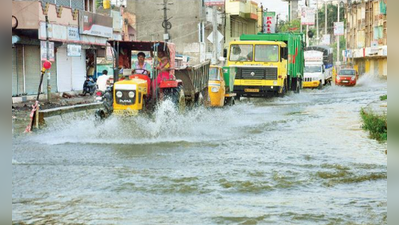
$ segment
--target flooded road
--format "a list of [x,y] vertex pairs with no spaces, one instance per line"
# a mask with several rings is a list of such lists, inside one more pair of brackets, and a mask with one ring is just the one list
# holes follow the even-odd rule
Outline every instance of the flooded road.
[[388,144],[381,144],[368,138],[368,134],[361,129],[360,109],[387,92],[387,82],[361,77],[358,86],[352,88],[331,86],[321,90],[303,90],[299,95],[291,94],[283,98],[261,99],[244,99],[232,107],[223,109],[198,109],[190,111],[183,115],[177,115],[170,103],[164,103],[152,118],[143,117],[124,119],[111,118],[101,124],[96,124],[92,114],[68,115],[51,119],[46,129],[30,135],[22,134],[17,125],[14,131],[12,169],[12,223],[41,224],[370,224],[387,224],[387,157],[384,153]]

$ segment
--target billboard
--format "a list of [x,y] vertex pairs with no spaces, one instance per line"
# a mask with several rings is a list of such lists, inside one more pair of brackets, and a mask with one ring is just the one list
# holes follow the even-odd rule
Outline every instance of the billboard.
[[334,22],[334,35],[336,36],[340,36],[344,35],[344,23],[342,22]]
[[88,12],[85,11],[81,13],[80,26],[81,24],[81,34],[108,38],[112,38],[113,34],[113,19],[112,17],[104,16],[99,14],[95,14]]
[[41,41],[40,44],[41,48],[40,49],[41,59],[42,61],[46,61],[48,57],[49,61],[53,62],[55,61],[54,52],[54,42],[49,42],[49,49],[47,49],[47,42],[45,41]]
[[264,33],[275,33],[276,29],[276,12],[272,12],[266,11],[268,12],[264,12],[263,17],[264,17],[263,22],[264,20],[263,29]]
[[225,5],[225,1],[223,0],[205,0],[204,2],[206,6],[223,6]]
[[304,25],[314,25],[315,23],[315,9],[311,8],[303,7],[301,13],[301,24]]

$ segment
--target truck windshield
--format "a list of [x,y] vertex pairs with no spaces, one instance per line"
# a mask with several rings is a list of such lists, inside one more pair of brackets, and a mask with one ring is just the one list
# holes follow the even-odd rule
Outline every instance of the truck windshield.
[[230,46],[230,55],[229,60],[232,61],[243,61],[247,62],[249,61],[253,61],[253,45],[241,45],[235,44]]
[[279,60],[279,49],[278,45],[256,45],[255,48],[255,61],[258,62],[278,62]]
[[318,73],[322,72],[321,66],[305,66],[304,72],[307,73]]
[[220,79],[219,69],[217,68],[210,68],[209,75],[209,80],[214,81],[219,81]]

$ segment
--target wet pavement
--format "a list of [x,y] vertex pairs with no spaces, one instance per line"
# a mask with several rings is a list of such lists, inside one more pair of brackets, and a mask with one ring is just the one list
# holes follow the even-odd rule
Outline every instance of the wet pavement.
[[360,110],[387,93],[387,82],[362,76],[357,86],[352,88],[331,86],[321,90],[304,90],[299,94],[290,94],[283,98],[259,99],[244,99],[231,107],[220,109],[197,108],[182,114],[177,113],[171,102],[164,102],[151,117],[145,116],[124,119],[112,117],[101,123],[96,122],[91,111],[54,117],[50,119],[45,129],[31,134],[22,134],[20,122],[14,120],[12,172],[12,223],[41,224],[387,224],[387,145],[368,138],[367,132],[361,129]]

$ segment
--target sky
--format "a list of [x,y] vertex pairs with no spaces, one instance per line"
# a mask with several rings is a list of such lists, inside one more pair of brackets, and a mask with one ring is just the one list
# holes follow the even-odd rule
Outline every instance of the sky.
[[288,14],[288,3],[281,0],[256,0],[263,5],[264,9],[268,7],[268,11],[275,11],[278,15],[280,12],[280,16],[279,17],[285,20],[285,19]]
[[[268,8],[268,11],[275,11],[277,14],[280,13],[280,18],[286,20],[288,13],[288,2],[280,0],[255,0],[258,2],[263,4],[264,8]],[[323,2],[334,2],[338,0],[336,0],[309,0],[311,6],[314,7],[316,6],[316,2],[318,1],[320,3],[318,4],[323,4]],[[299,0],[299,8],[300,8],[305,4],[305,0]],[[347,1],[345,0],[340,0],[345,2]]]

